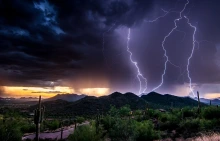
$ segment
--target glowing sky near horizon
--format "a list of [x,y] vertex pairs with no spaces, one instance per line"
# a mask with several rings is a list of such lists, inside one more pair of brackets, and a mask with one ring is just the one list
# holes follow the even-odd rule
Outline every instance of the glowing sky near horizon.
[[5,97],[17,97],[15,98],[24,97],[37,97],[40,95],[44,98],[46,98],[54,96],[58,94],[75,94],[73,93],[80,94],[84,94],[88,95],[101,96],[105,95],[109,93],[109,88],[82,88],[77,90],[77,91],[72,88],[68,87],[59,86],[51,87],[22,87],[16,86],[18,87],[12,86],[3,86],[5,87],[1,87],[4,89]]

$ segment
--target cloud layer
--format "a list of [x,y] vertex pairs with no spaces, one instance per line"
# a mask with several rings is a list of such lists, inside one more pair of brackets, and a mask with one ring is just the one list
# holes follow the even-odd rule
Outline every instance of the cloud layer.
[[[138,84],[135,75],[136,71],[128,60],[128,55],[126,51],[126,46],[127,28],[131,28],[131,38],[130,45],[131,49],[134,54],[134,59],[139,62],[140,67],[144,75],[148,78],[149,90],[159,84],[164,66],[164,59],[161,44],[165,35],[167,35],[174,25],[173,20],[178,17],[178,13],[173,12],[153,23],[145,22],[149,20],[165,14],[161,9],[168,10],[174,7],[173,11],[180,11],[187,0],[171,0],[167,1],[159,0],[93,0],[94,1],[86,0],[82,1],[72,0],[61,1],[57,0],[35,0],[25,1],[11,0],[13,1],[1,0],[0,5],[0,85],[5,86],[23,86],[46,87],[51,86],[51,82],[56,86],[67,86],[72,87],[77,90],[83,88],[110,88],[111,91],[138,91]],[[191,1],[184,13],[197,28],[196,38],[201,41],[194,54],[190,67],[191,74],[193,82],[198,85],[207,84],[218,84],[220,80],[219,69],[218,55],[220,51],[218,47],[220,40],[220,18],[216,13],[220,12],[218,6],[220,4],[218,0],[196,0]],[[162,92],[176,92],[176,88],[183,86],[188,82],[186,71],[186,65],[192,46],[192,34],[193,30],[187,26],[186,21],[183,20],[178,23],[179,29],[168,38],[165,44],[169,56],[173,63],[181,67],[182,69],[169,65],[165,78],[165,82],[159,91]]]

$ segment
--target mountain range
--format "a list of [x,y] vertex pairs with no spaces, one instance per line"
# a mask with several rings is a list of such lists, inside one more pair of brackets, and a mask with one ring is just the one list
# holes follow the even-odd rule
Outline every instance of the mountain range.
[[[115,106],[117,108],[121,107],[125,105],[129,105],[132,110],[143,109],[147,107],[153,108],[156,109],[168,109],[172,107],[177,108],[182,108],[187,106],[190,107],[194,107],[198,105],[197,101],[189,97],[180,97],[172,95],[167,94],[163,95],[160,94],[155,92],[152,92],[146,95],[143,95],[140,97],[132,93],[127,93],[123,94],[118,92],[115,92],[111,94],[106,96],[97,97],[91,96],[87,96],[83,95],[84,97],[80,95],[65,95],[64,97],[66,98],[70,96],[75,98],[74,100],[78,98],[79,100],[75,101],[71,101],[69,97],[68,101],[63,99],[56,99],[57,98],[61,96],[55,96],[55,100],[49,101],[43,101],[42,106],[43,104],[46,108],[46,113],[49,115],[67,115],[65,116],[72,115],[93,115],[97,113],[99,111],[103,112],[107,112],[110,108],[111,106]],[[31,111],[36,108],[37,105],[30,107]],[[201,103],[202,106],[206,106],[206,104]]]
[[63,100],[67,101],[72,102],[79,100],[87,96],[88,95],[81,94],[83,95],[73,94],[59,94],[55,95],[56,96],[43,100],[46,101],[52,101],[60,99]]
[[[220,105],[220,100],[216,98],[214,99],[210,99],[200,98],[200,102],[207,104],[210,104],[210,100],[211,101],[211,105]],[[197,100],[197,98],[194,99]]]

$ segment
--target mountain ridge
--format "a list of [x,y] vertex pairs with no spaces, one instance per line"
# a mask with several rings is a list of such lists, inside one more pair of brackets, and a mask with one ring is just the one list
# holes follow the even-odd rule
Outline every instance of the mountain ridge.
[[[115,106],[117,108],[127,105],[133,110],[142,109],[146,109],[146,107],[156,109],[169,109],[173,106],[175,108],[192,107],[198,106],[198,102],[195,100],[188,97],[181,97],[175,96],[168,94],[163,95],[155,92],[152,92],[146,95],[142,95],[141,97],[138,96],[133,93],[129,92],[123,94],[119,92],[115,92],[111,94],[99,97],[91,96],[86,96],[78,100],[73,102],[71,101],[59,100],[59,99],[51,101],[43,101],[42,105],[45,105],[47,113],[52,114],[56,113],[55,116],[56,114],[63,115],[93,115],[97,114],[98,111],[105,113],[109,110],[111,106]],[[205,104],[201,103],[202,106],[205,106]],[[34,107],[31,108],[33,111]],[[35,107],[36,108],[37,104]]]
[[88,95],[82,94],[78,95],[80,94],[58,94],[50,98],[42,100],[45,101],[51,101],[61,99],[69,102],[73,102],[81,99],[87,96]]

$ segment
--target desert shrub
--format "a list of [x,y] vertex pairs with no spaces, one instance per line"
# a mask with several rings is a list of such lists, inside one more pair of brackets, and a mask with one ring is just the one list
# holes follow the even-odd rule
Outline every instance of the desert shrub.
[[160,137],[159,133],[154,130],[154,126],[153,126],[152,122],[148,121],[144,121],[142,122],[136,122],[135,129],[134,129],[136,132],[136,139],[134,140],[138,141],[142,141],[146,140],[149,141],[159,139]]
[[121,117],[129,116],[131,112],[131,110],[129,106],[124,106],[119,109],[119,113]]
[[162,113],[158,110],[148,109],[150,110],[146,111],[146,115],[150,118],[159,118],[160,117]]
[[135,128],[135,124],[134,122],[136,121],[125,119],[118,118],[116,119],[115,120],[115,124],[113,124],[113,125],[109,132],[109,137],[110,137],[112,141],[119,141],[130,140],[134,140],[134,139],[136,135]]
[[165,114],[161,114],[161,117],[160,115],[159,119],[161,122],[166,122],[168,120],[168,116],[169,116],[166,112]]
[[53,120],[51,121],[45,121],[44,124],[45,128],[48,128],[50,130],[54,130],[58,128],[59,128],[60,124],[58,120]]
[[140,110],[135,110],[133,113],[133,115],[142,115],[142,111]]
[[102,136],[101,133],[96,133],[96,127],[95,129],[94,125],[85,125],[77,127],[73,134],[71,134],[68,138],[69,141],[100,141],[102,140],[101,137]]
[[182,109],[183,118],[192,117],[194,117],[195,113],[191,108],[187,107]]
[[80,116],[76,117],[76,118],[77,123],[81,123],[80,124],[85,121],[85,118],[83,117],[78,117]]
[[116,121],[116,119],[115,118],[110,116],[111,115],[108,115],[104,117],[101,121],[102,124],[104,129],[108,131],[112,128]]
[[22,134],[19,128],[18,122],[14,121],[9,121],[11,122],[7,122],[3,124],[0,124],[0,140],[3,141],[21,141]]
[[110,110],[109,111],[109,115],[115,117],[113,116],[118,116],[119,115],[119,111],[115,106],[111,106]]
[[175,115],[171,114],[165,114],[161,115],[160,119],[159,117],[160,121],[159,128],[162,130],[173,130],[177,128],[178,128],[180,122],[179,118]]
[[180,122],[180,127],[182,130],[183,131],[191,133],[189,132],[195,132],[199,131],[200,127],[200,121],[197,117],[197,119],[190,119],[184,120]]
[[214,107],[206,107],[204,108],[203,108],[201,113],[203,118],[208,119],[219,119],[220,117],[220,108]]
[[24,123],[21,125],[20,124],[20,129],[22,133],[30,133],[35,132],[35,128],[36,128],[34,124]]
[[203,130],[208,130],[213,129],[214,123],[213,125],[213,121],[210,120],[200,119],[200,129]]

